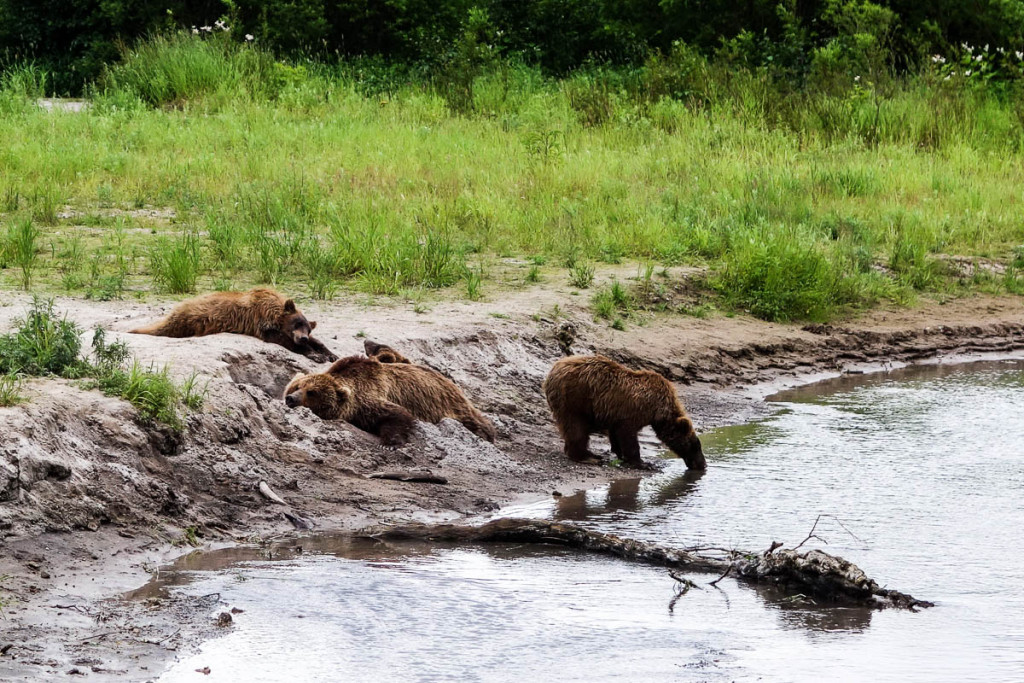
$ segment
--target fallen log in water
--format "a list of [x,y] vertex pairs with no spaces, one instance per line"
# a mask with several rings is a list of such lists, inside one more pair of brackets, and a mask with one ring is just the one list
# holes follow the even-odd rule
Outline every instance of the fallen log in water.
[[677,549],[588,530],[577,525],[530,519],[502,518],[477,526],[445,524],[439,525],[413,524],[373,530],[365,535],[378,540],[411,540],[470,543],[501,542],[555,544],[658,566],[681,570],[726,573],[742,581],[776,583],[823,600],[883,607],[891,606],[910,609],[934,606],[930,602],[918,600],[909,595],[880,587],[858,567],[844,559],[818,550],[801,552],[773,547],[761,553],[703,547]]

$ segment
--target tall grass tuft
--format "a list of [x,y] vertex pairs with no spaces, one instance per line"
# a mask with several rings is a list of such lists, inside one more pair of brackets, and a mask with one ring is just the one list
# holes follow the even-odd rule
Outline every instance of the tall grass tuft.
[[4,373],[0,375],[0,407],[11,407],[23,401],[23,398],[20,393],[22,382],[21,377],[16,373]]
[[16,220],[8,226],[5,248],[5,259],[21,269],[21,287],[26,291],[30,288],[33,272],[38,262],[38,241],[41,233],[34,225],[31,219],[26,217]]
[[171,293],[178,294],[194,292],[200,268],[200,249],[198,237],[193,233],[184,233],[177,242],[162,239],[150,252],[150,261],[154,279],[162,288]]
[[207,104],[216,107],[236,98],[253,99],[275,97],[288,77],[288,67],[278,65],[270,54],[254,46],[234,43],[225,35],[199,36],[183,32],[167,35],[157,35],[132,47],[122,49],[122,61],[107,67],[100,82],[101,90],[109,94],[117,92],[130,94],[153,106],[182,106],[191,101],[205,100]]

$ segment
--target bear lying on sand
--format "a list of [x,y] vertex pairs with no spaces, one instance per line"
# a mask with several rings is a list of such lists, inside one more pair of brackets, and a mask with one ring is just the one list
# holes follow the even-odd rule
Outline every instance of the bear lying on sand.
[[556,361],[543,384],[543,390],[565,444],[565,454],[574,461],[592,463],[601,461],[588,449],[590,434],[602,432],[607,433],[613,453],[630,467],[643,467],[637,435],[644,426],[651,425],[659,439],[692,469],[706,469],[706,463],[699,438],[671,383],[656,373],[649,371],[633,371],[603,356],[573,356]]
[[491,421],[472,405],[455,384],[435,371],[407,363],[382,363],[375,358],[353,356],[336,361],[325,373],[296,376],[285,390],[285,402],[290,407],[306,406],[323,419],[341,419],[396,443],[405,443],[412,418],[434,423],[446,418],[453,418],[484,439],[493,442],[497,433]]
[[379,396],[365,394],[353,389],[351,385],[330,374],[298,375],[292,380],[285,391],[285,403],[290,408],[306,406],[322,419],[346,421],[360,429],[378,435],[384,445],[392,446],[405,444],[409,439],[415,419],[408,410]]
[[235,333],[255,337],[269,343],[274,343],[319,362],[335,361],[338,357],[310,335],[317,323],[308,321],[296,307],[294,301],[266,288],[258,288],[247,292],[215,292],[182,302],[163,320],[146,327],[135,329],[132,333],[182,338],[223,333]]

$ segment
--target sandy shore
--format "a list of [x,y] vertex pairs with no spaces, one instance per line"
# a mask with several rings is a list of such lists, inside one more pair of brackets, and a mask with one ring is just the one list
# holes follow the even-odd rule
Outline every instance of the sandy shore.
[[[393,345],[416,362],[427,363],[451,376],[499,427],[497,444],[483,442],[453,422],[419,426],[412,444],[396,450],[382,449],[373,437],[341,424],[322,422],[306,410],[288,411],[278,395],[293,373],[317,369],[308,359],[235,335],[179,340],[127,334],[127,330],[166,312],[171,304],[58,300],[55,305],[87,329],[100,324],[125,341],[142,362],[168,363],[179,377],[197,371],[209,380],[207,401],[180,436],[139,423],[129,405],[64,380],[36,379],[26,385],[27,402],[0,412],[0,599],[6,619],[0,620],[0,680],[62,680],[76,671],[94,680],[146,680],[157,677],[169,661],[217,630],[212,617],[225,608],[215,599],[156,598],[128,602],[112,599],[145,583],[160,565],[185,552],[297,533],[283,512],[311,521],[317,530],[351,529],[388,521],[451,519],[486,514],[514,502],[595,486],[623,473],[620,469],[577,466],[565,461],[541,395],[540,382],[560,351],[554,336],[558,323],[569,319],[578,331],[575,353],[604,353],[635,367],[654,368],[674,380],[700,431],[766,414],[763,395],[784,386],[846,372],[863,372],[936,357],[957,359],[1024,349],[1024,300],[980,297],[872,313],[831,326],[770,324],[744,317],[653,317],[622,332],[594,322],[578,298],[565,290],[512,292],[498,303],[438,303],[426,314],[400,307],[362,307],[349,304],[306,304],[303,311],[318,322],[317,335],[340,356],[360,352],[364,336]],[[424,469],[448,478],[448,485],[365,479],[370,472]],[[0,332],[24,312],[29,299],[14,295],[12,304],[0,309]],[[288,503],[274,504],[258,493],[264,481]],[[707,455],[713,477],[714,452]]]

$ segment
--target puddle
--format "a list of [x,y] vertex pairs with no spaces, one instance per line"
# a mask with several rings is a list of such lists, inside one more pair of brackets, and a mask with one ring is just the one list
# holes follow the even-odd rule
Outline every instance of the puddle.
[[[552,548],[505,545],[468,547],[386,544],[326,536],[299,539],[267,549],[237,548],[186,557],[136,595],[172,590],[198,595],[217,592],[225,603],[244,610],[227,636],[205,643],[200,653],[177,662],[159,681],[380,681],[504,681],[533,676],[572,681],[1021,680],[1024,670],[1024,550],[1021,546],[1024,480],[1024,362],[1002,362],[906,369],[884,375],[845,377],[774,396],[784,410],[759,423],[715,431],[703,437],[711,468],[705,473],[687,473],[681,461],[669,460],[665,471],[650,479],[623,479],[608,486],[502,512],[577,521],[596,529],[669,544],[706,544],[760,550],[779,540],[791,546],[804,538],[820,515],[816,533],[829,543],[809,542],[855,562],[878,581],[940,604],[920,613],[795,605],[787,595],[724,581],[716,588],[706,587],[712,576],[690,574],[705,589],[691,591],[668,613],[674,583],[663,570]],[[209,677],[194,671],[209,666]]]

